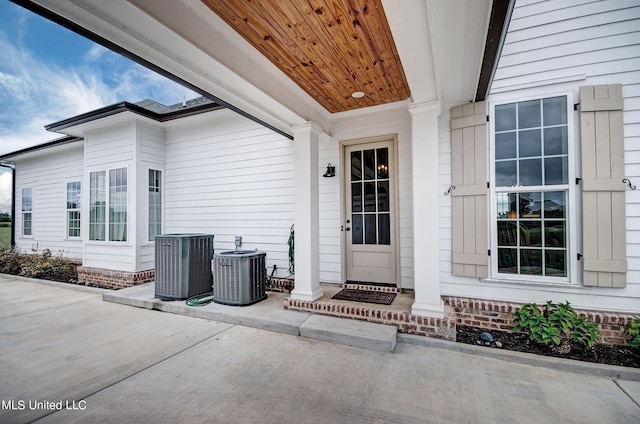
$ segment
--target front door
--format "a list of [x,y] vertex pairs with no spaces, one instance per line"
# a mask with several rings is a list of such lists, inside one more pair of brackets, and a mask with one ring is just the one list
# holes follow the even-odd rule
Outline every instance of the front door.
[[345,231],[346,261],[346,275],[348,281],[387,283],[396,284],[396,218],[395,169],[394,144],[393,140],[353,144],[345,146],[344,158],[345,162],[345,222],[343,227]]

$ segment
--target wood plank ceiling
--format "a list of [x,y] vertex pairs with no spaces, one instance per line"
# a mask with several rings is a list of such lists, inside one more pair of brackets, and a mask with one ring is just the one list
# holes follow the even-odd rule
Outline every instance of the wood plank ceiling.
[[[410,96],[409,88],[382,5],[380,0],[202,0],[206,5],[320,104],[332,113],[404,100]],[[364,92],[363,98],[351,97],[354,92]]]

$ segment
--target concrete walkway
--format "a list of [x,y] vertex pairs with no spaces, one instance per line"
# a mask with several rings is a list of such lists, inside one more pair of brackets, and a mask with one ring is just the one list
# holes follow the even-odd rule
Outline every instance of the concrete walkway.
[[77,291],[54,285],[35,283],[0,275],[0,422],[85,423],[189,423],[193,422],[248,423],[549,423],[640,423],[640,384],[633,369],[616,374],[629,379],[609,378],[530,365],[461,352],[455,343],[443,343],[435,348],[400,342],[392,354],[234,324],[104,302],[101,290]]

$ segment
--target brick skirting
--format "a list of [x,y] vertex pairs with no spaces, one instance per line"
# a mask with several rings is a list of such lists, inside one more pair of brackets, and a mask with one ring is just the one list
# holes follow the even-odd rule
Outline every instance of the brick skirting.
[[285,309],[302,311],[339,317],[359,319],[371,322],[397,326],[399,332],[455,341],[456,337],[456,322],[455,317],[433,318],[413,315],[408,312],[386,311],[375,308],[370,308],[361,303],[357,306],[350,304],[340,304],[329,302],[295,300],[288,298],[283,301]]
[[[367,307],[365,303],[350,304],[325,301],[305,301],[288,298],[284,300],[284,308],[344,318],[350,318],[396,326],[399,332],[456,341],[456,325],[465,325],[477,327],[488,330],[513,331],[514,323],[512,313],[521,307],[523,303],[504,302],[466,298],[443,296],[444,308],[444,318],[432,318],[413,315],[409,312],[404,312],[385,310],[378,307]],[[602,337],[599,343],[614,345],[629,345],[629,338],[625,326],[634,319],[640,318],[640,314],[631,314],[586,310],[575,310],[579,315],[584,316],[592,322],[600,329]]]
[[[524,305],[520,303],[503,302],[455,297],[443,297],[446,310],[456,317],[456,323],[460,325],[467,325],[490,330],[513,331],[514,323],[512,313]],[[629,339],[625,326],[634,319],[640,318],[640,314],[631,314],[575,309],[578,314],[585,317],[592,322],[600,329],[602,337],[598,343],[616,345],[629,345]]]
[[273,278],[268,281],[267,289],[268,291],[284,293],[290,293],[294,288],[294,280],[287,278]]
[[117,289],[130,287],[141,284],[151,282],[155,280],[155,270],[150,270],[135,272],[118,271],[95,268],[83,267],[82,266],[77,268],[78,276],[78,283],[90,286],[95,286],[105,288]]

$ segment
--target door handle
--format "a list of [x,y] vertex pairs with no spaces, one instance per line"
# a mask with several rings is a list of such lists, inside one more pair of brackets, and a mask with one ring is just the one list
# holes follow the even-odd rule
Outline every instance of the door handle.
[[346,231],[350,231],[350,227],[348,227],[347,226]]

